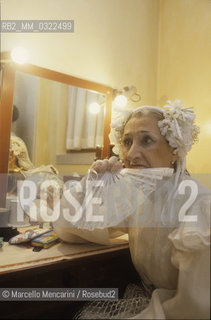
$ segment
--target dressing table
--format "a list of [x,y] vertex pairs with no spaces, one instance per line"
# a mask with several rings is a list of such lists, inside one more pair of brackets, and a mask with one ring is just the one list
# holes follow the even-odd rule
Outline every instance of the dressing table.
[[[124,238],[115,240],[108,246],[99,245],[90,243],[82,244],[69,244],[62,242],[48,249],[43,249],[39,252],[33,252],[31,248],[6,244],[0,250],[0,287],[3,288],[118,288],[119,299],[121,298],[128,283],[133,283],[138,282],[139,277],[134,268],[131,261],[127,239]],[[11,302],[1,301],[0,306],[1,310],[0,319],[55,319],[64,318],[71,319],[74,314],[82,307],[85,301],[31,301]]]

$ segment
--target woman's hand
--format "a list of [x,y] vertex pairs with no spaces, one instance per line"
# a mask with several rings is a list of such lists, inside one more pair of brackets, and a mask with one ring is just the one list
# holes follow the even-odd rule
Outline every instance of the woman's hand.
[[118,157],[112,156],[110,159],[98,160],[91,165],[90,171],[96,171],[97,173],[101,173],[101,174],[106,172],[107,171],[111,171],[109,172],[113,173],[117,171],[118,171],[123,168],[123,166],[121,162],[116,158]]

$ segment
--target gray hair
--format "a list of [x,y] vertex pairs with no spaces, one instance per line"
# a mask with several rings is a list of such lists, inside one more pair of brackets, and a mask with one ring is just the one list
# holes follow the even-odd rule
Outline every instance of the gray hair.
[[[148,117],[150,116],[158,120],[162,120],[164,119],[163,110],[160,108],[155,107],[151,106],[143,106],[145,107],[140,107],[136,109],[135,110],[135,111],[131,113],[131,114],[125,123],[124,128],[125,126],[131,118],[138,118],[146,116]],[[124,132],[124,129],[123,130]]]

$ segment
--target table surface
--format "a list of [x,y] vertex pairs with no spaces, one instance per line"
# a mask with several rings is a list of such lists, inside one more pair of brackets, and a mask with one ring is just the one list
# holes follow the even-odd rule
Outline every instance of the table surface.
[[11,272],[38,267],[44,265],[51,264],[55,263],[59,261],[69,260],[69,261],[100,254],[122,250],[129,248],[127,234],[119,238],[111,240],[111,245],[108,246],[91,243],[79,244],[72,244],[61,242],[47,249],[43,249],[38,252],[34,252],[32,247],[27,248],[23,245],[10,245],[7,241],[1,249],[0,247],[0,275],[6,273]]
[[[10,245],[6,242],[0,250],[0,287],[3,288],[117,288],[119,293],[119,297],[122,297],[128,283],[135,283],[139,280],[139,276],[133,266],[130,255],[129,248],[128,239],[126,235],[119,238],[111,240],[111,245],[108,246],[91,243],[81,244],[70,244],[61,242],[47,249],[43,249],[39,252],[32,251],[32,248],[27,248],[22,245]],[[72,319],[75,314],[83,305],[85,301],[5,301],[1,301],[1,310],[0,319],[43,319],[44,314],[46,319]]]

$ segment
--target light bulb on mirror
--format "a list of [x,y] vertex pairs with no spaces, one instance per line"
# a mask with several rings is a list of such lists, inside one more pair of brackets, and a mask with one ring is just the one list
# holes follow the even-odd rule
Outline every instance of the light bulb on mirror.
[[116,106],[120,107],[124,107],[123,108],[127,105],[128,100],[127,97],[126,97],[123,95],[118,95],[114,100],[114,101],[116,105]]
[[100,111],[100,105],[96,102],[94,102],[89,105],[89,109],[90,113],[95,114],[99,113]]
[[206,122],[203,126],[201,126],[203,131],[207,134],[210,135],[211,135],[211,121]]
[[28,62],[29,56],[28,51],[23,47],[22,47],[18,46],[20,47],[15,47],[11,52],[11,57],[14,62],[20,64],[24,64]]

